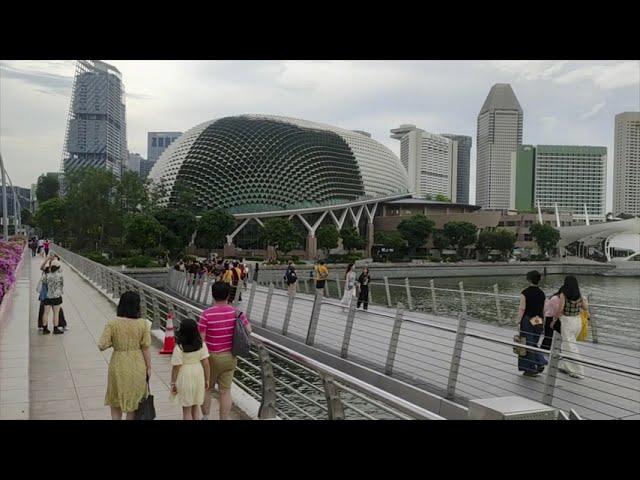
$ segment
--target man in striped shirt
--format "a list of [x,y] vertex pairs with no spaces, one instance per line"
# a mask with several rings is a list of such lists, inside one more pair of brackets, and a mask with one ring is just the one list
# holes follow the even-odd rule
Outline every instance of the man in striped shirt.
[[[231,353],[236,319],[238,313],[234,307],[228,304],[230,284],[222,282],[217,282],[212,285],[212,295],[215,305],[203,311],[198,324],[199,330],[206,344],[210,354],[209,358],[211,377],[209,387],[213,387],[217,382],[220,396],[220,420],[228,420],[232,404],[231,389],[234,373],[237,363],[236,357]],[[211,400],[210,392],[207,392],[202,409],[203,419],[207,420],[209,415]],[[241,313],[240,319],[251,334],[251,327],[245,314]]]

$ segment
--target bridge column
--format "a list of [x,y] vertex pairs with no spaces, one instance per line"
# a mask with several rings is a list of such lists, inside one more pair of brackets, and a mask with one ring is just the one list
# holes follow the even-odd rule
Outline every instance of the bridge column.
[[374,244],[374,225],[373,221],[379,203],[374,203],[370,210],[365,204],[364,208],[368,219],[367,226],[367,257],[371,256],[371,250]]
[[315,235],[308,235],[306,239],[306,249],[305,251],[307,259],[315,259],[315,258],[317,254],[317,239]]

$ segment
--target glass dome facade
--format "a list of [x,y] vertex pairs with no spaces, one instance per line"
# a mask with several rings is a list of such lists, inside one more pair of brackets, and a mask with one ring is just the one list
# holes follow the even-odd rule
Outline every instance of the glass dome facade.
[[149,176],[155,182],[161,182],[164,186],[163,205],[171,204],[176,201],[175,185],[180,184],[194,194],[198,205],[203,209],[222,208],[234,213],[245,213],[333,205],[361,199],[383,197],[408,192],[407,175],[398,158],[386,147],[363,134],[317,123],[283,117],[255,115],[243,115],[222,118],[203,123],[191,129],[170,145],[155,164]]

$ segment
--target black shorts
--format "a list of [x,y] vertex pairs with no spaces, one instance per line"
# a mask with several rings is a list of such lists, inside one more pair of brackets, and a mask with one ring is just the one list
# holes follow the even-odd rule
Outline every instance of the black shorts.
[[316,280],[316,289],[324,289],[326,280]]
[[48,298],[43,301],[44,305],[52,305],[50,306],[61,305],[62,303],[62,297],[57,297],[55,298]]

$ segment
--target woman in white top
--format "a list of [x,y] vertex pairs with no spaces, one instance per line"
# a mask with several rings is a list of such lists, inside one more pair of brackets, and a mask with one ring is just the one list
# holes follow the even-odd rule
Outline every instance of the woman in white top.
[[345,276],[345,284],[344,293],[340,304],[344,313],[348,307],[352,298],[356,298],[356,275],[354,267],[354,263],[350,263],[347,268]]

